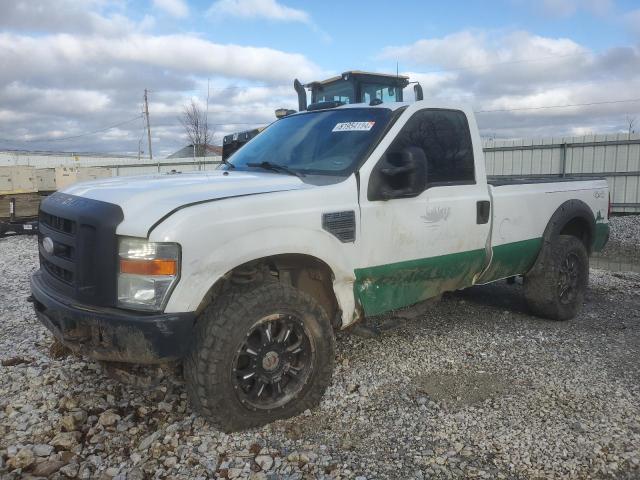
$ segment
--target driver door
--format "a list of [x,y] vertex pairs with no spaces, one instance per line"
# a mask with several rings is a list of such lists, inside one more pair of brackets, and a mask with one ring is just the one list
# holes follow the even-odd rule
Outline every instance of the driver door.
[[[442,293],[470,286],[486,264],[489,229],[489,197],[483,171],[476,172],[474,158],[483,151],[475,152],[466,115],[463,111],[440,109],[417,109],[415,105],[407,110],[399,120],[409,118],[393,136],[396,125],[388,135],[393,139],[375,162],[373,155],[362,170],[361,213],[361,244],[359,266],[356,270],[355,293],[367,315],[374,315],[413,304]],[[425,162],[426,178],[417,183],[415,165],[407,164],[403,167],[401,158],[416,149],[423,151],[424,155],[417,156]],[[404,181],[402,172],[407,173],[407,167],[414,175],[408,184]]]

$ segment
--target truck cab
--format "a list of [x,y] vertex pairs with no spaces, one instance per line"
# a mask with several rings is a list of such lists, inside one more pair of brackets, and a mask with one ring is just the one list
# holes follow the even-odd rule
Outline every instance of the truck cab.
[[[360,103],[369,104],[376,101],[385,102],[403,102],[403,89],[409,85],[409,77],[405,76],[384,74],[360,71],[347,71],[337,76],[321,81],[310,82],[304,86],[310,91],[311,105],[323,102],[338,102],[344,104]],[[301,107],[299,103],[300,110],[305,110]]]
[[410,104],[395,102],[354,103],[299,112],[280,119],[241,148],[218,171],[102,180],[72,186],[47,198],[41,205],[40,251],[41,267],[31,278],[32,294],[37,315],[59,340],[78,352],[100,360],[141,363],[182,361],[189,397],[197,410],[225,430],[243,429],[293,415],[317,404],[331,380],[335,346],[334,329],[347,329],[363,319],[421,302],[446,292],[517,276],[524,276],[523,294],[535,315],[562,321],[578,315],[587,284],[590,253],[602,249],[608,238],[608,188],[604,179],[530,178],[501,181],[487,179],[480,136],[470,107],[421,101]]

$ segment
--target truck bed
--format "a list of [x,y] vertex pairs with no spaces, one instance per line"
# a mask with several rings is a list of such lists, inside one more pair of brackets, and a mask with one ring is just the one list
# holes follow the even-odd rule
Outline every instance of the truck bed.
[[565,201],[576,200],[584,202],[590,209],[596,222],[596,241],[601,243],[607,231],[606,220],[608,203],[607,184],[604,179],[577,177],[530,177],[493,178],[488,181],[490,194],[492,201],[492,228],[491,232],[492,258],[490,266],[478,282],[486,283],[517,274],[523,274],[532,266],[542,245],[542,235],[552,215]]

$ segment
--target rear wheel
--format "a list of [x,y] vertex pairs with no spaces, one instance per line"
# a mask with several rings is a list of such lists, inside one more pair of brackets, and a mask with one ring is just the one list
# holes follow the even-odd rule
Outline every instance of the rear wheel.
[[530,308],[536,315],[555,320],[565,320],[575,317],[582,305],[588,282],[589,268],[589,261],[587,252],[583,243],[574,236],[560,235],[556,242],[547,247],[547,251],[542,252],[542,266],[533,269],[531,273],[525,276],[524,285],[525,297]]
[[326,313],[310,296],[290,286],[275,281],[251,286],[233,287],[203,313],[199,320],[194,348],[185,362],[185,375],[189,394],[194,407],[216,424],[228,431],[244,429],[265,424],[277,419],[289,417],[317,405],[330,382],[334,363],[334,342],[332,329]]

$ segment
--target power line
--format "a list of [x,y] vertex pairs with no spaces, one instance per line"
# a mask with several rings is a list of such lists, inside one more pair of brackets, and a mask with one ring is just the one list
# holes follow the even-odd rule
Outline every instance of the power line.
[[631,103],[640,102],[640,98],[633,99],[619,100],[584,103],[560,105],[541,106],[535,107],[525,107],[508,109],[504,109],[482,110],[474,111],[474,113],[484,113],[507,112],[519,111],[532,110],[538,110],[560,108],[591,106],[610,104]]

